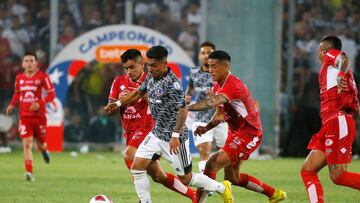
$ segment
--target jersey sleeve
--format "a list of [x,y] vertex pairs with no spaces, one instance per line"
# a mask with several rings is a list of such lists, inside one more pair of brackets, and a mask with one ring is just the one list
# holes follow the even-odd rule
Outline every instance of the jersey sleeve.
[[44,86],[45,91],[46,89],[47,94],[45,98],[44,99],[45,102],[49,102],[53,100],[56,96],[55,94],[55,90],[53,84],[50,79],[48,75],[46,74],[44,74],[43,84]]
[[118,96],[120,92],[119,93],[119,89],[120,81],[118,76],[117,79],[116,77],[112,84],[108,98],[109,99],[117,100],[118,98]]
[[140,91],[142,93],[146,93],[147,91],[147,86],[151,76],[150,75],[149,73],[146,78],[138,89],[138,91]]
[[12,99],[10,103],[10,105],[15,106],[16,106],[20,99],[20,89],[19,78],[17,75],[15,82],[15,88],[14,93]]

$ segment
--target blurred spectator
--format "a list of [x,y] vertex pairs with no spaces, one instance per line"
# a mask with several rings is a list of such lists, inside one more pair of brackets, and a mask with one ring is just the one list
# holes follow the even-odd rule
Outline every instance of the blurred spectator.
[[95,116],[91,118],[89,126],[88,140],[89,142],[100,143],[104,143],[113,142],[115,141],[115,137],[116,127],[114,122],[110,117],[106,115],[103,109],[103,107],[100,107],[97,111]]
[[185,30],[181,32],[179,36],[177,41],[181,46],[188,54],[193,60],[195,57],[195,50],[198,43],[197,29],[197,25],[195,24],[188,24]]
[[70,123],[65,127],[64,133],[64,137],[66,142],[75,143],[87,141],[85,139],[86,134],[86,130],[85,126],[82,122],[81,117],[77,112],[73,112],[72,115]]
[[16,15],[11,18],[12,19],[11,23],[12,23],[10,27],[4,30],[2,37],[8,39],[10,46],[12,54],[13,54],[21,58],[24,55],[25,51],[25,47],[29,42],[30,44],[30,37],[25,29],[23,29],[20,25],[19,19]]
[[8,146],[7,135],[7,134],[13,125],[13,122],[12,117],[4,115],[5,114],[0,114],[0,139],[1,143],[0,148],[0,153],[6,153],[11,152],[11,148]]

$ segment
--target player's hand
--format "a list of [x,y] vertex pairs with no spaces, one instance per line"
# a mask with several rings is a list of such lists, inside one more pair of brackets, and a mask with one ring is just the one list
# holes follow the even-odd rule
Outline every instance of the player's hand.
[[200,136],[201,138],[201,135],[205,134],[208,130],[206,126],[198,126],[194,132],[195,136]]
[[6,114],[9,115],[13,112],[13,109],[16,108],[12,105],[8,105],[8,107],[6,109]]
[[129,90],[125,90],[121,92],[118,96],[118,98],[119,100],[124,97],[129,93],[131,92]]
[[30,107],[31,112],[32,111],[36,111],[40,108],[40,104],[37,102],[33,102]]
[[108,105],[104,107],[105,112],[108,114],[114,113],[118,108],[117,104],[115,103],[112,103],[108,104]]
[[348,91],[349,89],[348,85],[348,81],[345,77],[338,75],[337,78],[338,89],[338,93],[339,93],[343,91]]
[[191,101],[191,96],[190,95],[186,95],[185,98],[186,105],[189,105]]
[[170,152],[171,156],[172,154],[176,154],[180,152],[180,143],[179,138],[172,137],[169,143],[170,148]]

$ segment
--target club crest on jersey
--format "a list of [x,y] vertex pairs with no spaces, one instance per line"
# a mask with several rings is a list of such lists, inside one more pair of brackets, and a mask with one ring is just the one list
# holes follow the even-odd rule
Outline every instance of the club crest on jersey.
[[35,84],[38,85],[42,82],[41,81],[37,79],[36,81],[35,79]]
[[159,86],[155,88],[155,94],[158,98],[159,97],[164,93],[164,90],[162,89],[163,88]]
[[20,80],[19,83],[22,84],[24,83],[24,80]]
[[326,139],[325,142],[325,146],[331,146],[333,144],[333,140],[331,139]]

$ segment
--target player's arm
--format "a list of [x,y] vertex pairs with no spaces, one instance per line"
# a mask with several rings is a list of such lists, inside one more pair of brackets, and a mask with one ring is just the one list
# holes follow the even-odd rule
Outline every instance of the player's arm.
[[19,103],[20,99],[20,87],[17,81],[19,80],[16,77],[15,85],[15,89],[12,99],[10,103],[7,107],[6,110],[6,114],[9,115],[11,114],[17,104]]
[[194,86],[191,78],[190,77],[188,88],[187,87],[185,98],[186,104],[189,104],[191,101],[191,96],[193,95],[194,91]]
[[212,118],[209,123],[205,126],[198,126],[196,130],[194,132],[195,136],[200,136],[218,125],[222,122],[224,121],[224,114],[220,107],[217,107],[215,112]]
[[170,149],[170,154],[174,153],[175,154],[179,153],[179,148],[180,144],[179,137],[182,130],[185,124],[187,116],[188,110],[186,106],[184,106],[179,108],[178,113],[174,130],[172,134],[172,137],[169,143]]
[[109,114],[113,113],[114,112],[119,108],[128,104],[131,104],[135,102],[139,99],[143,97],[146,93],[147,92],[141,92],[141,91],[137,89],[127,94],[127,95],[120,99],[115,101],[116,102],[111,103],[104,107],[104,110]]
[[191,111],[200,111],[208,109],[210,109],[214,108],[219,105],[225,103],[229,101],[227,97],[223,94],[213,95],[212,97],[202,101],[188,106],[188,109]]
[[348,90],[348,82],[347,80],[348,76],[347,74],[349,70],[350,64],[350,60],[345,53],[341,53],[336,59],[335,64],[339,69],[339,72],[337,77],[337,81],[339,89],[339,92]]

